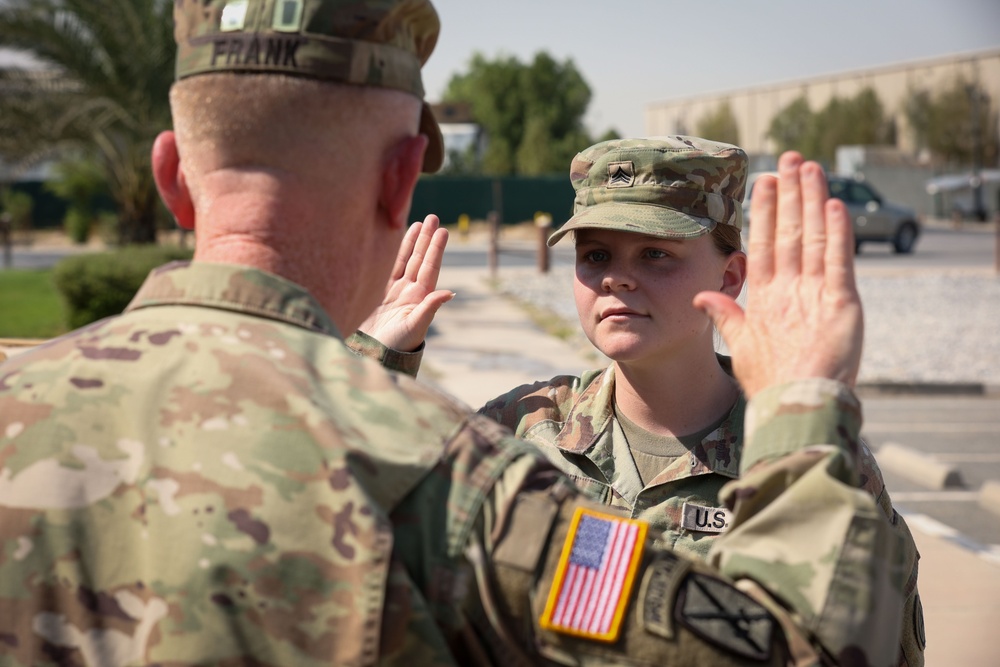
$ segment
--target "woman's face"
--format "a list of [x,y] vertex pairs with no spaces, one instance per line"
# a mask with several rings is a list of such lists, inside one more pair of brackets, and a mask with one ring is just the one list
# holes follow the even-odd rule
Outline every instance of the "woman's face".
[[692,306],[693,296],[704,290],[724,291],[735,299],[745,278],[745,254],[738,253],[725,257],[716,249],[710,235],[684,240],[670,240],[629,232],[592,229],[583,229],[576,232],[576,264],[574,293],[581,324],[588,338],[604,354],[617,362],[633,362],[712,349],[712,330],[709,318]]

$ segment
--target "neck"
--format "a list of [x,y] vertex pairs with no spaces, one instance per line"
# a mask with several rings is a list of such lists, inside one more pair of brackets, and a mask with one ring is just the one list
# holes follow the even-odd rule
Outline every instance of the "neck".
[[[303,287],[318,301],[344,336],[352,333],[375,304],[362,303],[372,281],[383,289],[385,277],[380,282],[369,280],[368,262],[364,261],[370,245],[363,220],[373,220],[364,217],[360,207],[327,200],[318,205],[315,195],[271,175],[257,174],[220,175],[206,180],[208,185],[196,208],[196,260],[244,265],[274,273]],[[354,201],[361,200],[354,194]]]
[[652,433],[677,437],[692,434],[709,426],[729,411],[739,394],[737,382],[723,370],[713,352],[662,360],[655,364],[630,364],[626,362],[615,362],[615,407],[638,426]]

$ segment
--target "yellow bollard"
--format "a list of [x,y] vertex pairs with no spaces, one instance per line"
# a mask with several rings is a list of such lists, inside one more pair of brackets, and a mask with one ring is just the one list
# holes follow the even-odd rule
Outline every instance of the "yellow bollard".
[[464,213],[459,216],[458,221],[458,231],[461,237],[467,238],[469,234],[470,222],[470,217]]

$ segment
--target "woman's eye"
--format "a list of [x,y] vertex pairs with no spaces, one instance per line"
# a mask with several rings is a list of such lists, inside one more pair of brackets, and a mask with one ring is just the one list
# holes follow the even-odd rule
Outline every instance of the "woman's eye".
[[648,257],[652,259],[659,259],[668,257],[668,253],[664,251],[657,249],[649,249],[646,251]]
[[595,250],[587,252],[583,255],[583,259],[589,262],[600,262],[608,260],[608,255],[605,251]]

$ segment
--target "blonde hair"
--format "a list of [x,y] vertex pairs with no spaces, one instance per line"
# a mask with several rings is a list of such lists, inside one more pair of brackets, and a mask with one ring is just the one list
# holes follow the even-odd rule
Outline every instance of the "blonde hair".
[[740,229],[730,225],[722,224],[716,224],[711,233],[712,239],[716,249],[724,256],[728,256],[735,252],[742,251],[743,249],[741,233]]

